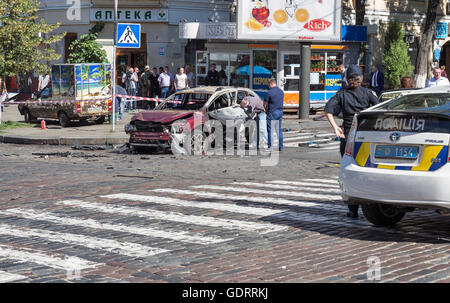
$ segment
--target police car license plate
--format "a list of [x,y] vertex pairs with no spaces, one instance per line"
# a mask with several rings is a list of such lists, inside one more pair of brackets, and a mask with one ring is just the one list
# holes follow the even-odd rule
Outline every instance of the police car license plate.
[[378,145],[377,147],[376,145],[375,157],[377,158],[392,159],[417,159],[419,148],[420,147],[414,146],[402,146],[382,145]]

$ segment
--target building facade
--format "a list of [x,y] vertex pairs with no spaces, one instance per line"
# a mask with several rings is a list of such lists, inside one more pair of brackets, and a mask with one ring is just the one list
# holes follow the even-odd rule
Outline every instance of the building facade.
[[[141,47],[137,49],[125,48],[118,48],[116,54],[116,63],[119,75],[128,65],[142,68],[146,65],[155,66],[168,66],[172,70],[185,64],[185,57],[187,41],[179,39],[179,23],[186,20],[205,22],[211,20],[215,22],[229,22],[231,1],[189,0],[150,0],[144,1],[118,0],[118,23],[141,23]],[[61,25],[54,33],[68,32],[66,37],[54,45],[55,49],[62,55],[59,63],[63,63],[67,60],[69,53],[68,49],[72,41],[87,33],[97,22],[105,22],[105,27],[99,35],[98,41],[106,51],[109,63],[113,61],[114,11],[114,0],[80,0],[71,5],[65,0],[41,0],[39,15],[52,25],[60,21]]]

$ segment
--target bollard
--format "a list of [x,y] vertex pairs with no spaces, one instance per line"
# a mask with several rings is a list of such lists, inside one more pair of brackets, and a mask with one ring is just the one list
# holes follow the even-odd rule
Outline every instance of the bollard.
[[46,129],[46,125],[45,120],[42,120],[41,123],[41,129],[44,130]]

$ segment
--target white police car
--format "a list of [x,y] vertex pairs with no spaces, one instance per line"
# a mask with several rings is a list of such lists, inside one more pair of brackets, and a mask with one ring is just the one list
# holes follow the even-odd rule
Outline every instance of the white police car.
[[356,115],[349,136],[345,153],[340,166],[340,184],[344,202],[361,204],[364,215],[372,223],[379,226],[393,225],[401,220],[406,212],[419,208],[427,208],[450,211],[450,159],[449,148],[450,126],[450,85],[418,90],[392,100],[384,102]]

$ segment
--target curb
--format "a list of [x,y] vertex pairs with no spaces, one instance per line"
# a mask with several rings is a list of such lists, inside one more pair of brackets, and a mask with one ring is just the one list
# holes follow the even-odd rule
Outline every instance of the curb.
[[88,137],[80,138],[34,138],[30,137],[16,136],[0,135],[0,143],[21,144],[49,145],[121,145],[129,142],[129,137],[109,138],[86,138]]

